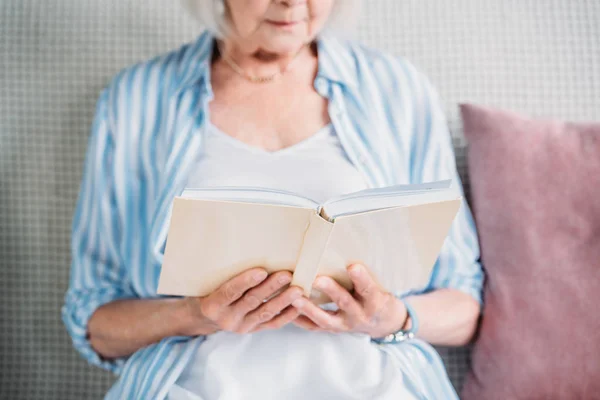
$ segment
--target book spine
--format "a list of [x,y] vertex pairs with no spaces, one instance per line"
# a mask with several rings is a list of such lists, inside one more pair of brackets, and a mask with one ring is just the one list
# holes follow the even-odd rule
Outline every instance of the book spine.
[[324,219],[316,212],[311,215],[298,258],[291,285],[297,286],[303,289],[306,296],[310,296],[312,285],[318,273],[321,259],[327,246],[334,224]]

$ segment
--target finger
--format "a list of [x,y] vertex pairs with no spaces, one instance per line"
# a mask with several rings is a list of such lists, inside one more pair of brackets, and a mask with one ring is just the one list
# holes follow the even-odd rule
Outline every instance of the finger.
[[331,300],[336,303],[339,309],[346,313],[349,319],[359,321],[364,319],[365,315],[362,307],[348,291],[348,290],[329,277],[322,276],[315,279],[315,288],[328,295]]
[[274,297],[255,310],[246,315],[242,324],[241,330],[248,332],[260,324],[263,324],[270,321],[292,304],[292,302],[302,296],[302,289],[296,287],[292,287]]
[[295,320],[299,315],[299,311],[292,306],[288,306],[285,310],[271,320],[265,323],[259,325],[254,328],[249,332],[258,332],[263,330],[272,329],[270,330],[279,329],[282,327]]
[[258,308],[263,302],[282,288],[290,283],[292,279],[292,274],[288,271],[281,271],[271,275],[259,285],[247,291],[242,298],[235,302],[232,306],[232,312],[238,314],[243,317],[250,312]]
[[213,308],[222,308],[228,306],[237,300],[249,289],[263,282],[268,276],[267,272],[261,268],[253,268],[238,275],[226,282],[211,294],[208,297],[208,303],[210,303]]
[[355,292],[359,297],[361,299],[370,306],[378,302],[382,294],[382,290],[373,278],[365,266],[358,264],[354,264],[349,267],[348,270],[349,275],[354,285]]
[[301,328],[311,331],[319,330],[323,330],[320,327],[311,320],[305,316],[301,315],[295,319],[292,323],[300,327]]
[[332,331],[348,331],[348,326],[341,314],[329,313],[305,298],[301,298],[293,302],[293,306],[297,308],[301,313],[311,320],[322,329]]

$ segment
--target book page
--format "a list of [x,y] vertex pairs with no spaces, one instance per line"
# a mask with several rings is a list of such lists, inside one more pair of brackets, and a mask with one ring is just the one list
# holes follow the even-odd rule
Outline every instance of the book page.
[[186,296],[206,296],[216,289],[227,280],[252,267],[264,267],[270,273],[282,270],[294,271],[296,262],[311,215],[315,215],[315,210],[306,208],[220,201],[175,198],[158,289],[158,294]]
[[386,209],[339,217],[335,221],[328,244],[319,266],[319,275],[329,275],[347,288],[351,288],[352,284],[346,271],[348,266],[355,263],[361,263],[369,268],[380,285],[388,291],[398,293],[424,288],[429,281],[432,269],[460,205],[460,200],[451,200],[442,202]]
[[333,228],[334,224],[324,219],[315,211],[311,216],[309,226],[305,234],[299,256],[297,261],[296,268],[291,285],[297,286],[303,289],[306,296],[310,297],[312,285],[319,269],[319,265],[329,241],[329,238]]
[[224,187],[186,188],[180,197],[185,198],[205,200],[214,200],[264,204],[275,205],[283,205],[317,209],[319,204],[313,200],[307,198],[298,194],[286,191],[274,189],[255,187]]
[[[384,190],[392,188],[383,188],[382,191],[377,191],[361,196],[351,196],[327,202],[322,206],[322,213],[327,219],[332,220],[340,216],[394,207],[417,205],[427,203],[432,203],[461,198],[461,194],[453,189],[439,189],[434,186],[424,190],[416,190],[395,192],[392,190],[388,191]],[[407,185],[410,187],[417,185]]]

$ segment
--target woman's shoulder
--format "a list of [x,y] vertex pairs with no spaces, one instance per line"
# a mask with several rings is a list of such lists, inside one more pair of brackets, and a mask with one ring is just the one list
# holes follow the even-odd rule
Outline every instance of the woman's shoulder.
[[413,76],[417,79],[421,79],[425,76],[418,67],[410,60],[405,56],[393,54],[384,50],[369,46],[362,42],[357,40],[348,40],[333,38],[327,38],[328,46],[326,47],[335,53],[339,53],[338,57],[353,63],[356,74],[380,73],[385,72],[389,75],[401,73]]
[[336,57],[338,68],[343,68],[350,72],[346,73],[358,88],[358,93],[366,93],[374,91],[382,92],[382,94],[397,95],[399,89],[408,89],[417,92],[429,92],[432,88],[430,81],[426,75],[408,58],[379,49],[371,47],[359,41],[330,38],[327,48],[333,54],[328,57]]
[[199,68],[209,59],[206,49],[209,48],[207,35],[203,34],[197,40],[184,44],[180,47],[143,61],[138,62],[120,70],[110,81],[106,88],[113,96],[131,98],[143,92],[142,95],[153,95],[159,98],[167,92],[179,89],[190,83],[189,81],[198,75],[192,76],[191,72],[196,74],[200,72]]

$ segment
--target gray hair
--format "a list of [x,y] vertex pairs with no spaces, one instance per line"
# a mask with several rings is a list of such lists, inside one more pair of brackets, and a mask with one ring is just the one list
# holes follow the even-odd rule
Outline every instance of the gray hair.
[[[182,0],[186,9],[191,13],[193,17],[197,20],[207,29],[220,38],[226,36],[229,29],[229,25],[225,15],[225,9],[224,0]],[[324,31],[347,34],[351,32],[349,28],[357,21],[360,11],[362,0],[335,0],[334,6],[329,20]]]

